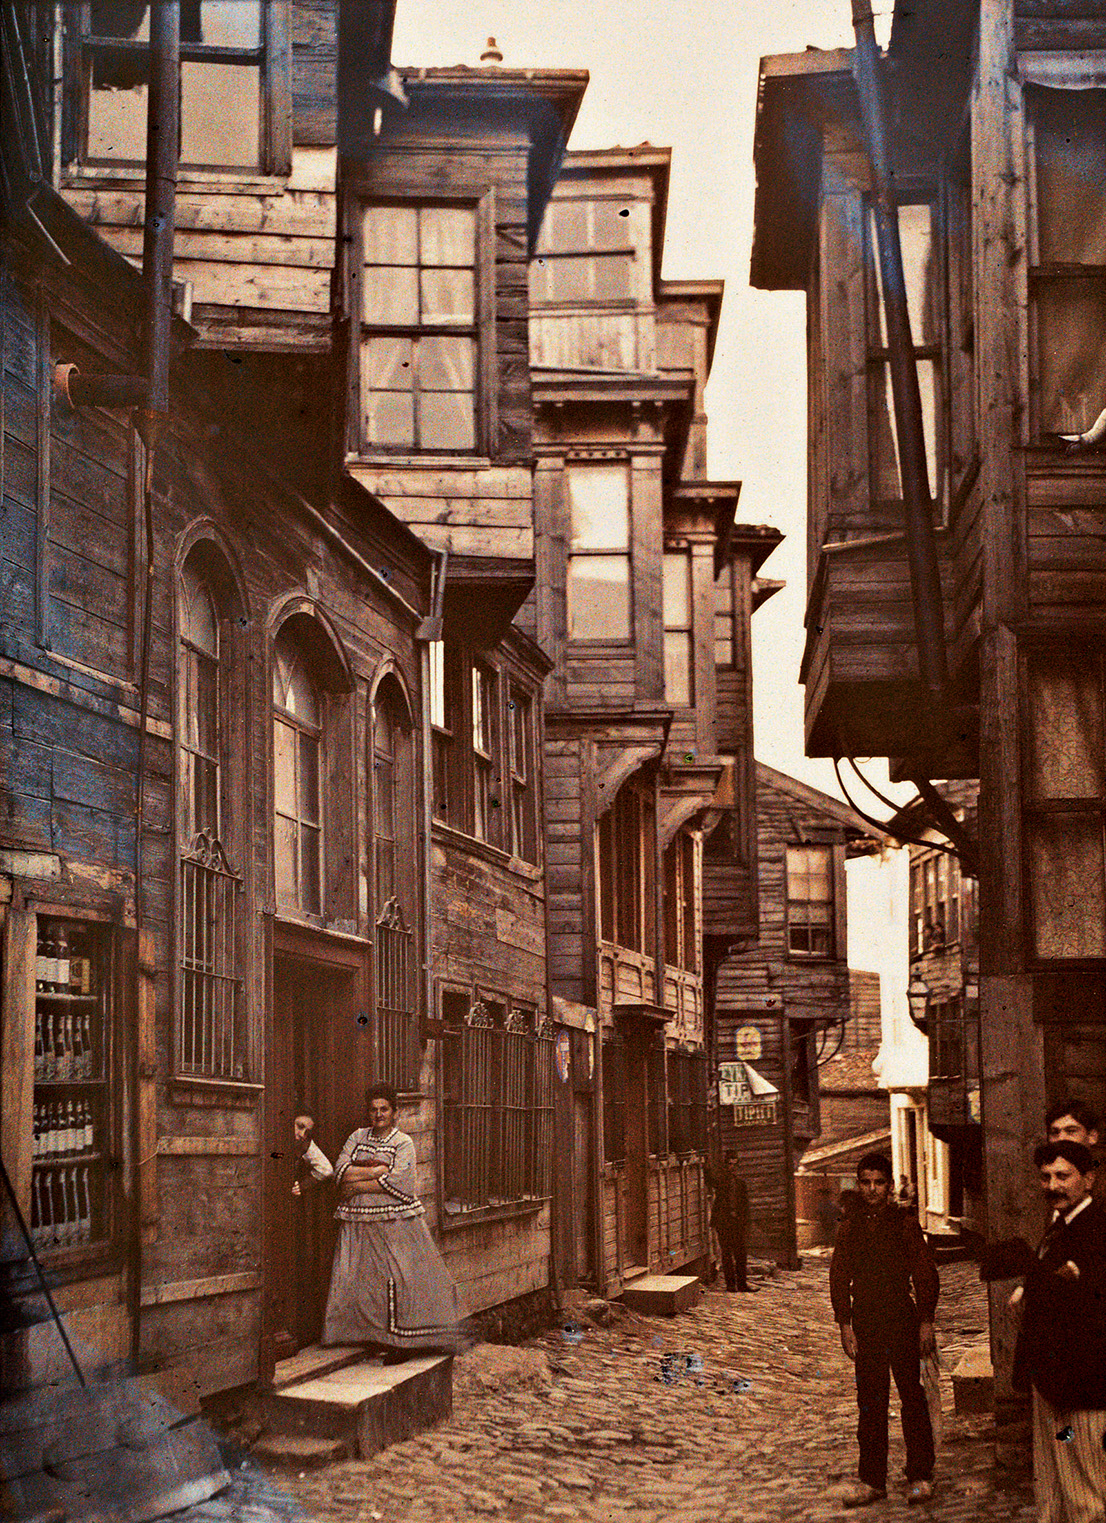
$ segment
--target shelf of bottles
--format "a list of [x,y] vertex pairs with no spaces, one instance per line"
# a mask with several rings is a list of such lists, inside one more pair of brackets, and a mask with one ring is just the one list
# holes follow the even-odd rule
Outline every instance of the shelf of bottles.
[[32,1238],[38,1251],[78,1247],[95,1242],[107,1234],[105,1191],[109,1114],[105,1080],[108,1032],[108,933],[99,925],[39,915],[37,929],[31,1223]]

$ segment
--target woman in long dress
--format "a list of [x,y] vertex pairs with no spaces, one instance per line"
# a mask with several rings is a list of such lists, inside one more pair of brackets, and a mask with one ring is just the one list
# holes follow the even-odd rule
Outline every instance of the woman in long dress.
[[416,1153],[411,1137],[395,1128],[396,1092],[387,1085],[375,1085],[368,1093],[370,1127],[352,1132],[334,1166],[340,1201],[335,1214],[340,1225],[322,1341],[329,1345],[372,1344],[387,1350],[386,1361],[418,1349],[452,1350],[460,1345],[456,1288],[427,1230],[424,1208],[416,1193]]

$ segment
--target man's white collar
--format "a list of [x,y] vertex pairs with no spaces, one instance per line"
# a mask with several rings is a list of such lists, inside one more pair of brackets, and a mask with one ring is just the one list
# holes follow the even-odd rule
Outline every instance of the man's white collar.
[[[1065,1225],[1069,1224],[1086,1208],[1092,1203],[1092,1197],[1089,1193],[1078,1205],[1074,1207],[1071,1211],[1064,1219]],[[1055,1224],[1063,1214],[1058,1208],[1054,1213],[1051,1224]]]

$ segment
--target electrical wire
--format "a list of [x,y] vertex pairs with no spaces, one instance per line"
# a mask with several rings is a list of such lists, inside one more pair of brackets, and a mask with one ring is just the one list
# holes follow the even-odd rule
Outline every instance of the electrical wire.
[[[861,783],[882,803],[897,813],[911,805],[904,806],[897,804],[884,795],[880,790],[876,788],[860,770],[855,759],[848,757],[849,764]],[[916,798],[920,800],[920,793]],[[911,804],[916,801],[912,799]]]
[[882,822],[869,815],[856,804],[845,785],[842,777],[838,760],[835,756],[832,760],[837,780],[846,801],[856,814],[868,824],[882,833],[890,835],[901,844],[912,844],[943,852],[960,860],[961,853],[952,846],[942,842],[928,840],[891,829],[889,822]]

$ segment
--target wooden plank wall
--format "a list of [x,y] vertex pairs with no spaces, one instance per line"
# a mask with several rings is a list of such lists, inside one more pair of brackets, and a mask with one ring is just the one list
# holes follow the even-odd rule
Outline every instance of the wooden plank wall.
[[337,0],[294,0],[291,15],[292,66],[291,71],[293,143],[297,145],[334,145],[337,140]]
[[583,887],[585,875],[590,879],[593,871],[590,859],[593,843],[581,840],[581,827],[584,785],[582,773],[584,745],[579,739],[546,739],[544,763],[544,788],[549,940],[549,979],[551,989],[563,998],[587,1005],[594,996],[594,973],[587,978],[584,967],[584,912]]

